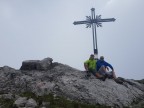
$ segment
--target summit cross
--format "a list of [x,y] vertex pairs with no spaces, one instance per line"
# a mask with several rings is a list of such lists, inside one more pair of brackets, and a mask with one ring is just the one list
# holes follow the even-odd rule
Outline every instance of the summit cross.
[[86,20],[82,21],[76,21],[72,24],[76,25],[81,24],[86,24],[86,28],[91,28],[92,27],[93,41],[93,46],[95,58],[98,58],[98,49],[97,40],[96,27],[102,27],[102,22],[113,22],[117,19],[113,18],[111,18],[101,19],[101,15],[96,15],[95,17],[95,8],[91,8],[91,16],[86,16]]

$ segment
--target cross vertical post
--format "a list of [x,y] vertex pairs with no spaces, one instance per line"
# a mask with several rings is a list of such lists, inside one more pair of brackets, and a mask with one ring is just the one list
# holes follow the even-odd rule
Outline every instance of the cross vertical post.
[[[92,23],[92,27],[93,41],[93,47],[95,58],[98,58],[98,52],[97,39],[96,26],[96,24],[94,23]],[[91,10],[91,19],[94,20],[95,18],[95,9],[93,7]]]
[[86,16],[86,20],[84,21],[76,21],[72,24],[76,25],[81,24],[86,24],[86,28],[91,28],[92,27],[93,41],[93,46],[95,58],[98,58],[98,51],[97,38],[96,27],[102,27],[102,22],[112,22],[113,21],[114,23],[115,19],[116,18],[113,18],[101,19],[101,15],[95,15],[95,8],[91,8],[91,16]]

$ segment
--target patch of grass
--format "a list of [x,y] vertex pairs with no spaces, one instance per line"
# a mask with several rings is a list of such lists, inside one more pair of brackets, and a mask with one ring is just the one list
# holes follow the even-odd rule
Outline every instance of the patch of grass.
[[[36,108],[39,108],[42,104],[42,102],[48,102],[48,105],[45,107],[52,108],[111,108],[110,106],[100,105],[99,104],[95,105],[83,103],[76,101],[67,100],[65,97],[59,96],[54,97],[53,94],[44,95],[42,96],[38,96],[34,93],[30,92],[25,92],[21,94],[18,94],[22,97],[33,98],[38,103],[38,107]],[[0,108],[17,108],[17,107],[13,105],[14,101],[15,100],[7,99],[0,98]],[[140,102],[142,103],[137,105],[137,102],[133,102],[136,104],[131,106],[137,106],[140,108],[144,108],[143,105],[144,107],[144,103],[142,102]],[[123,107],[126,108],[130,108],[128,107]],[[135,107],[131,107],[133,108]]]
[[29,99],[30,98],[37,99],[37,95],[36,97],[35,93],[31,92],[25,92],[19,95],[22,97],[27,97]]
[[47,102],[51,103],[49,105],[50,108],[110,108],[112,107],[101,105],[94,105],[82,103],[80,102],[67,100],[66,98],[58,96],[54,97],[53,94],[51,94],[40,96],[36,96],[34,93],[30,92],[26,92],[22,94],[19,96],[25,97],[32,98],[36,100],[39,105],[39,107],[42,103],[43,102]]
[[0,98],[0,104],[1,108],[18,108],[14,106],[13,107],[14,100],[8,99],[6,99]]

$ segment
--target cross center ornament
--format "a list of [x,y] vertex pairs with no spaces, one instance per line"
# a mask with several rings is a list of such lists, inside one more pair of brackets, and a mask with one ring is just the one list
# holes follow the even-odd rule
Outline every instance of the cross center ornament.
[[91,28],[92,27],[93,41],[93,46],[95,58],[98,58],[98,53],[97,40],[96,27],[102,27],[102,22],[113,22],[117,19],[114,18],[111,18],[101,19],[101,15],[96,15],[95,17],[95,8],[91,8],[91,16],[86,16],[86,20],[84,21],[76,21],[72,24],[76,25],[81,24],[86,24],[86,28]]

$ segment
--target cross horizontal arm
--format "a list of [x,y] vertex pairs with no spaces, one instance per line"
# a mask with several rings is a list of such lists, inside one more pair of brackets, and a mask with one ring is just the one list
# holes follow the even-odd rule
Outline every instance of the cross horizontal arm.
[[99,22],[113,22],[117,19],[113,18],[109,18],[105,19],[95,19],[91,20],[93,21],[96,22],[94,21]]
[[76,25],[81,24],[87,24],[92,22],[89,21],[76,21],[72,24]]
[[82,21],[76,21],[73,23],[74,25],[83,24],[89,24],[96,23],[101,22],[99,23],[104,22],[113,22],[117,19],[113,18],[108,18],[106,19],[94,19]]

